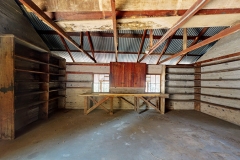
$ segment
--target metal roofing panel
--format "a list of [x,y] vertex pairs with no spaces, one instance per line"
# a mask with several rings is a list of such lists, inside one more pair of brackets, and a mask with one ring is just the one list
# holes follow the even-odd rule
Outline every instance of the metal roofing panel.
[[65,50],[65,47],[64,47],[60,38],[58,35],[50,35],[50,34],[48,35],[42,34],[40,35],[51,51],[52,50]]
[[191,64],[196,62],[200,57],[201,56],[186,56],[178,63],[181,64]]
[[227,28],[229,27],[211,27],[211,29],[210,27],[204,35],[205,36],[212,36],[218,33]]
[[139,51],[139,47],[141,42],[141,39],[139,38],[119,38],[119,43],[118,48],[119,52],[137,52]]

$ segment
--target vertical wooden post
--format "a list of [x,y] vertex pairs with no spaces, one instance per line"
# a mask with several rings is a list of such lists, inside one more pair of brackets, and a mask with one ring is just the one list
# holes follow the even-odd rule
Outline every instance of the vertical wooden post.
[[113,115],[113,97],[110,97],[110,115]]
[[[160,87],[161,93],[163,93],[164,95],[165,91],[165,81],[166,67],[165,65],[162,65],[162,70],[161,79],[161,83],[160,81],[161,89]],[[160,109],[161,107],[160,111],[161,109],[161,114],[164,114],[165,112],[165,98],[161,98],[161,102],[160,105],[161,103]]]
[[134,111],[137,111],[137,97],[134,97]]
[[194,103],[194,107],[196,111],[200,111],[201,109],[201,102],[200,104],[201,96],[201,80],[200,82],[201,78],[201,66],[195,66],[194,71],[195,69],[194,84],[195,88],[194,89],[194,99],[195,99]]
[[14,62],[13,57],[14,49],[13,51],[14,45],[14,37],[6,37],[2,36],[0,42],[0,93],[0,139],[14,139],[15,137],[14,113]]
[[86,96],[84,100],[84,115],[87,115],[88,105],[88,97]]

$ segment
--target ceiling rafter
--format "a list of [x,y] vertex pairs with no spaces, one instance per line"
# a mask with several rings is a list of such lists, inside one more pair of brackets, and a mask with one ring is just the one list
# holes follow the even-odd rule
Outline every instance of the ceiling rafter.
[[187,53],[204,46],[208,44],[218,40],[224,37],[234,33],[240,30],[240,24],[236,24],[236,25],[226,29],[211,37],[190,47],[182,51],[167,58],[160,62],[160,64],[170,60],[179,56],[181,56],[187,54]]
[[82,45],[84,44],[83,41],[83,32],[80,32],[80,38],[79,36],[80,40],[80,48],[81,48],[85,47]]
[[161,60],[162,56],[164,55],[168,48],[171,43],[172,39],[176,32],[171,36],[169,37],[167,42],[164,47],[161,53],[160,54],[156,64],[158,65],[160,60]]
[[[196,44],[200,39],[207,31],[209,28],[210,27],[206,27],[201,30],[201,31],[198,35],[197,37],[196,35],[196,37],[189,47],[190,47]],[[177,66],[185,56],[187,56],[188,53],[185,55],[182,55],[176,64]]]
[[142,52],[143,47],[145,40],[147,32],[147,30],[144,30],[141,41],[138,54],[137,61],[138,62],[140,55]]
[[60,35],[59,36],[64,46],[67,51],[73,62],[75,62],[75,61],[68,46],[64,38]]
[[[197,0],[184,14],[171,28],[167,31],[159,41],[155,44],[154,45],[149,51],[144,58],[145,58],[152,53],[156,49],[168,38],[175,32],[190,19],[192,18],[194,14],[198,11],[210,1],[211,0]],[[143,59],[140,61],[141,62]]]
[[64,31],[64,30],[55,23],[40,9],[35,3],[30,0],[19,0],[22,4],[32,11],[37,17],[43,21],[50,27],[67,40],[79,50],[85,54],[87,56],[93,61],[96,63],[96,60],[85,51],[79,47],[77,43],[67,34]]
[[95,58],[94,49],[93,45],[89,31],[86,32],[88,39],[88,40],[92,54],[93,58]]
[[117,27],[116,12],[115,4],[115,0],[111,0],[112,15],[113,27],[114,42],[115,50],[115,60],[117,63],[118,59],[118,36]]

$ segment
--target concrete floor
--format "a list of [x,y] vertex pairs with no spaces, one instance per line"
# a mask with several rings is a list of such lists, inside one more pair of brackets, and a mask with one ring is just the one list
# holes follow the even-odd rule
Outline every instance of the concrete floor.
[[0,141],[0,159],[8,160],[13,159],[30,160],[28,159],[41,160],[63,160],[68,159],[75,160],[182,160],[205,160],[220,160],[224,159],[229,160],[240,160],[240,127],[196,111],[171,111],[164,115],[159,114],[153,110],[145,112],[140,115],[133,111],[127,110],[118,111],[112,116],[108,115],[102,110],[97,110],[84,117],[82,110],[66,110],[60,111],[52,116],[46,121],[41,121],[36,123],[26,132],[12,141]]

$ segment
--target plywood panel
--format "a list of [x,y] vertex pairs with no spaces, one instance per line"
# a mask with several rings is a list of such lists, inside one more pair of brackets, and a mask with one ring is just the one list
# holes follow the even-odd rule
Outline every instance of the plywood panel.
[[12,37],[1,37],[0,44],[0,73],[0,139],[14,139],[15,135],[14,118],[14,66],[13,62],[14,44],[14,38]]

